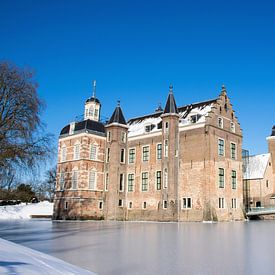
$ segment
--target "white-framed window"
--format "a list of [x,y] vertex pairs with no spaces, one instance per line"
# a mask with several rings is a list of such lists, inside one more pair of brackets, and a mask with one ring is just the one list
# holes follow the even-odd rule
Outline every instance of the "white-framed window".
[[182,200],[182,209],[191,209],[192,207],[192,199],[189,197],[184,197]]
[[237,185],[237,172],[234,170],[232,170],[231,173],[231,177],[232,189],[236,189]]
[[93,144],[91,144],[90,149],[90,159],[92,160],[96,160],[97,158],[97,153],[98,149],[97,145]]
[[74,160],[78,160],[80,157],[80,144],[78,143],[74,145]]
[[156,171],[156,188],[157,190],[161,190],[162,180],[162,175],[161,177],[162,172],[160,171]]
[[135,163],[135,161],[136,149],[134,148],[130,148],[129,150],[128,159],[128,163],[131,164]]
[[110,159],[110,148],[107,148],[106,157],[106,163],[109,163]]
[[164,170],[164,188],[167,188],[168,186],[168,170],[166,167]]
[[128,208],[131,209],[132,209],[133,204],[132,201],[129,201],[128,204]]
[[67,150],[66,146],[62,146],[61,151],[61,162],[65,162],[67,157]]
[[143,146],[142,149],[142,161],[145,162],[149,161],[150,151],[150,149],[149,145],[147,146]]
[[163,209],[167,209],[168,208],[168,204],[167,200],[163,200]]
[[230,147],[231,155],[231,159],[236,160],[236,144],[231,142]]
[[219,178],[219,188],[224,188],[224,168],[219,168],[219,176],[218,174]]
[[98,206],[99,210],[102,210],[103,208],[103,201],[99,201]]
[[118,200],[118,205],[119,207],[123,207],[123,200],[121,199]]
[[132,173],[130,174],[128,174],[128,192],[133,192],[134,190],[134,174]]
[[235,123],[233,122],[231,122],[230,125],[231,132],[235,133],[236,129],[235,127]]
[[142,183],[141,185],[141,189],[143,192],[148,191],[149,174],[148,172],[147,172],[142,172],[141,183]]
[[162,143],[158,143],[156,146],[156,156],[157,160],[163,159],[162,158]]
[[125,150],[123,147],[120,152],[120,161],[121,163],[125,163]]
[[89,189],[94,190],[98,189],[97,188],[96,184],[97,182],[97,174],[95,170],[90,170],[89,173]]
[[109,130],[107,133],[107,142],[111,142],[111,132]]
[[65,173],[63,172],[60,173],[60,178],[59,183],[61,192],[63,189],[64,191],[65,183]]
[[168,141],[167,138],[164,142],[164,157],[168,157]]
[[147,202],[146,201],[142,203],[142,209],[146,209],[147,207]]
[[105,191],[108,191],[109,178],[109,174],[108,171],[105,175]]
[[77,170],[73,170],[72,175],[72,189],[74,189],[74,190],[78,188],[78,171]]
[[224,150],[225,146],[225,142],[224,139],[219,138],[218,141],[218,155],[220,156],[224,156],[225,154],[225,148]]
[[124,175],[122,172],[119,177],[119,192],[123,192],[124,190]]
[[219,117],[218,120],[218,126],[219,128],[223,128],[223,118]]
[[237,199],[236,198],[232,198],[231,203],[231,205],[232,209],[236,209],[237,207]]
[[225,198],[219,198],[219,206],[218,204],[219,208],[220,209],[224,209],[225,208],[224,199]]
[[121,141],[124,143],[126,143],[126,132],[122,131],[121,134]]

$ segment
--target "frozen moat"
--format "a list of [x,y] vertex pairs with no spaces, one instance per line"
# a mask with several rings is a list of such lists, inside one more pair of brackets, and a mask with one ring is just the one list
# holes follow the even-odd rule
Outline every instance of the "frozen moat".
[[199,223],[153,223],[123,222],[55,222],[39,220],[35,221],[0,221],[0,237],[57,257],[73,264],[100,274],[260,274],[274,274],[275,233],[275,221],[263,221],[207,224]]

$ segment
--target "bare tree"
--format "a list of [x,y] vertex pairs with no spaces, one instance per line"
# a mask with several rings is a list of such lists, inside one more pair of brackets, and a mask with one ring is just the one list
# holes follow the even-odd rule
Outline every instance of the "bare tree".
[[46,133],[40,118],[41,112],[44,106],[37,93],[37,85],[33,79],[33,73],[29,70],[19,68],[6,62],[0,63],[0,174],[9,169],[14,171],[19,168],[29,169],[34,167],[41,161],[46,159],[52,151],[52,136]]

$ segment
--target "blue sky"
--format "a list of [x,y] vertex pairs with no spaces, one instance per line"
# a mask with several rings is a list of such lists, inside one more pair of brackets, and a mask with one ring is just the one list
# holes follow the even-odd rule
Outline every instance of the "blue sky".
[[39,93],[46,103],[47,107],[42,117],[49,131],[55,134],[56,140],[62,127],[83,113],[85,99],[91,95],[93,78],[97,80],[97,95],[102,103],[102,116],[110,117],[118,98],[121,103],[126,119],[152,112],[161,101],[163,105],[167,96],[169,84],[173,83],[177,105],[184,105],[217,97],[223,83],[226,87],[243,130],[245,147],[253,154],[267,152],[266,138],[275,122],[275,6],[274,1],[103,1],[63,0],[65,1],[20,1],[0,0],[0,59],[12,61],[18,65],[33,68],[36,72],[36,79],[39,84]]

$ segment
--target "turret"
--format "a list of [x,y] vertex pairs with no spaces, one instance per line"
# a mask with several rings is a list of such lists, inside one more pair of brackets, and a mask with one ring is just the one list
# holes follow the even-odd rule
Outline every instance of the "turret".
[[270,155],[271,153],[271,158],[273,170],[273,173],[275,173],[275,126],[273,126],[271,133],[272,134],[268,137],[267,138],[268,144],[268,148]]
[[84,120],[91,119],[89,120],[99,121],[100,119],[100,113],[101,105],[100,101],[96,98],[96,81],[93,81],[93,92],[92,97],[88,98],[85,103],[85,109],[84,116]]
[[118,100],[118,104],[113,113],[108,123],[105,127],[107,136],[106,144],[106,148],[105,171],[106,171],[105,178],[108,179],[108,185],[106,193],[106,204],[105,215],[107,219],[112,220],[121,220],[125,218],[125,209],[126,203],[125,199],[126,187],[126,163],[127,141],[127,137],[128,127],[121,108]]
[[162,167],[163,175],[163,187],[164,187],[162,196],[163,198],[163,208],[167,213],[169,215],[173,217],[176,222],[178,215],[179,203],[177,193],[178,195],[178,170],[179,160],[178,156],[179,152],[179,129],[178,131],[179,118],[178,111],[173,92],[173,86],[170,84],[169,93],[163,113],[161,117],[162,119],[162,133],[163,155]]

